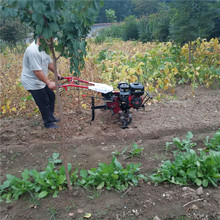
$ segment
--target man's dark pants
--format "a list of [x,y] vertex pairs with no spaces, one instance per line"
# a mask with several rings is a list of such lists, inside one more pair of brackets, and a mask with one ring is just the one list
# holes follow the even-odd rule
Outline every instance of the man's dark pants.
[[46,126],[51,123],[53,123],[54,117],[53,113],[54,115],[55,97],[55,93],[46,85],[43,89],[35,90],[28,90],[34,98],[35,102],[39,108],[39,109],[41,113],[44,124]]

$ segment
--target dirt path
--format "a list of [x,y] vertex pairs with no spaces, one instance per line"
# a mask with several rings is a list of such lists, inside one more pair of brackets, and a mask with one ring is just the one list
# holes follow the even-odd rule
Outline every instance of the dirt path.
[[[68,161],[75,167],[90,169],[97,166],[98,162],[110,162],[112,157],[111,153],[116,150],[121,151],[126,147],[131,148],[134,141],[144,148],[143,153],[140,157],[125,160],[122,156],[117,159],[123,164],[133,162],[142,164],[142,173],[149,174],[158,167],[162,160],[170,159],[171,155],[165,151],[165,143],[175,137],[184,138],[188,131],[194,132],[194,139],[201,147],[206,136],[212,136],[220,127],[220,90],[214,90],[202,88],[197,89],[194,97],[190,97],[190,88],[185,87],[177,90],[177,100],[166,100],[147,106],[145,110],[133,111],[133,120],[128,129],[121,129],[116,116],[111,115],[110,111],[97,111],[95,122],[90,125],[90,112],[85,111],[78,113],[73,111],[65,115],[64,119],[66,123],[65,131],[66,135],[66,145],[68,149]],[[72,196],[66,191],[60,191],[58,198],[54,199],[50,196],[37,202],[26,196],[10,204],[1,203],[1,219],[54,219],[82,219],[85,213],[92,213],[91,219],[153,219],[156,215],[161,219],[220,219],[220,188],[209,187],[200,191],[196,191],[198,187],[192,186],[188,188],[167,184],[161,184],[156,186],[149,182],[140,182],[138,186],[122,193],[104,190],[98,193],[94,191],[75,187]],[[1,161],[1,179],[4,179],[7,173],[19,176],[25,168],[41,170],[45,168],[48,163],[48,158],[55,152],[61,152],[59,144],[59,134],[56,130],[52,132],[43,128],[41,118],[33,118],[28,119],[24,118],[11,119],[7,118],[1,119],[1,150],[0,155]],[[195,199],[195,203],[189,203]],[[52,216],[56,211],[57,215]]]

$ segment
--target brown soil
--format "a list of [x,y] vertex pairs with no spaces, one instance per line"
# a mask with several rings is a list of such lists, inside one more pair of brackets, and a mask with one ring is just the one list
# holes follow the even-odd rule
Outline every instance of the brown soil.
[[[141,156],[127,159],[121,156],[117,159],[124,165],[131,162],[142,164],[141,173],[149,175],[160,165],[162,160],[172,159],[172,154],[165,151],[165,142],[172,141],[173,137],[185,138],[186,133],[190,131],[194,134],[193,141],[198,142],[198,147],[202,147],[205,136],[212,136],[220,127],[220,91],[202,88],[197,89],[193,98],[189,87],[177,89],[177,99],[169,100],[164,100],[156,104],[147,105],[145,110],[133,111],[133,120],[128,129],[121,129],[116,116],[109,111],[97,110],[96,119],[90,124],[90,111],[72,112],[64,115],[66,136],[65,143],[67,147],[68,161],[75,167],[90,169],[97,166],[98,162],[110,162],[112,157],[111,152],[116,151],[123,151],[126,147],[131,148],[133,142],[137,142],[139,146],[144,148]],[[86,212],[93,215],[88,219],[191,219],[220,219],[220,187],[216,188],[209,186],[198,193],[196,186],[183,187],[166,183],[155,186],[150,182],[139,182],[138,187],[132,187],[124,192],[108,191],[104,189],[101,192],[75,187],[70,195],[67,190],[60,191],[58,198],[47,197],[38,201],[32,199],[29,195],[23,196],[10,204],[1,203],[0,219],[14,219],[18,220],[33,219],[82,219]],[[55,152],[62,152],[60,145],[60,135],[58,131],[44,129],[40,117],[33,118],[1,118],[1,180],[5,180],[6,173],[18,176],[25,168],[43,170],[48,163],[48,158]],[[189,204],[192,200],[198,200]]]

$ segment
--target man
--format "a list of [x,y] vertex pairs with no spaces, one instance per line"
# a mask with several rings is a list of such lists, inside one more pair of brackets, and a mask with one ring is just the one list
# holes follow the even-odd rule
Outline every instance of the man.
[[54,122],[58,122],[60,120],[54,117],[55,95],[53,91],[56,87],[55,82],[51,81],[47,78],[48,69],[54,72],[54,66],[50,57],[50,56],[45,53],[45,51],[39,51],[40,40],[40,36],[35,44],[35,41],[28,46],[25,52],[23,60],[23,68],[21,76],[21,81],[25,89],[29,91],[33,97],[41,113],[42,119],[43,119],[45,128],[59,128]]

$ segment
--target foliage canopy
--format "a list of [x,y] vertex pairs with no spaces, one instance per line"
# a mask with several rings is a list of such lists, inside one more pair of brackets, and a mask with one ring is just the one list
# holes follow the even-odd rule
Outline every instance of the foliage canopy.
[[[83,56],[86,55],[86,43],[85,39],[90,30],[91,25],[93,24],[101,6],[101,1],[97,0],[51,0],[47,1],[41,0],[36,1],[26,0],[22,1],[16,0],[3,0],[1,9],[3,17],[19,17],[21,21],[30,25],[34,30],[34,37],[41,35],[46,41],[43,46],[50,49],[54,48],[60,55],[70,59],[70,71],[79,74],[80,69],[84,66],[84,61]],[[56,38],[56,42],[52,40]]]

